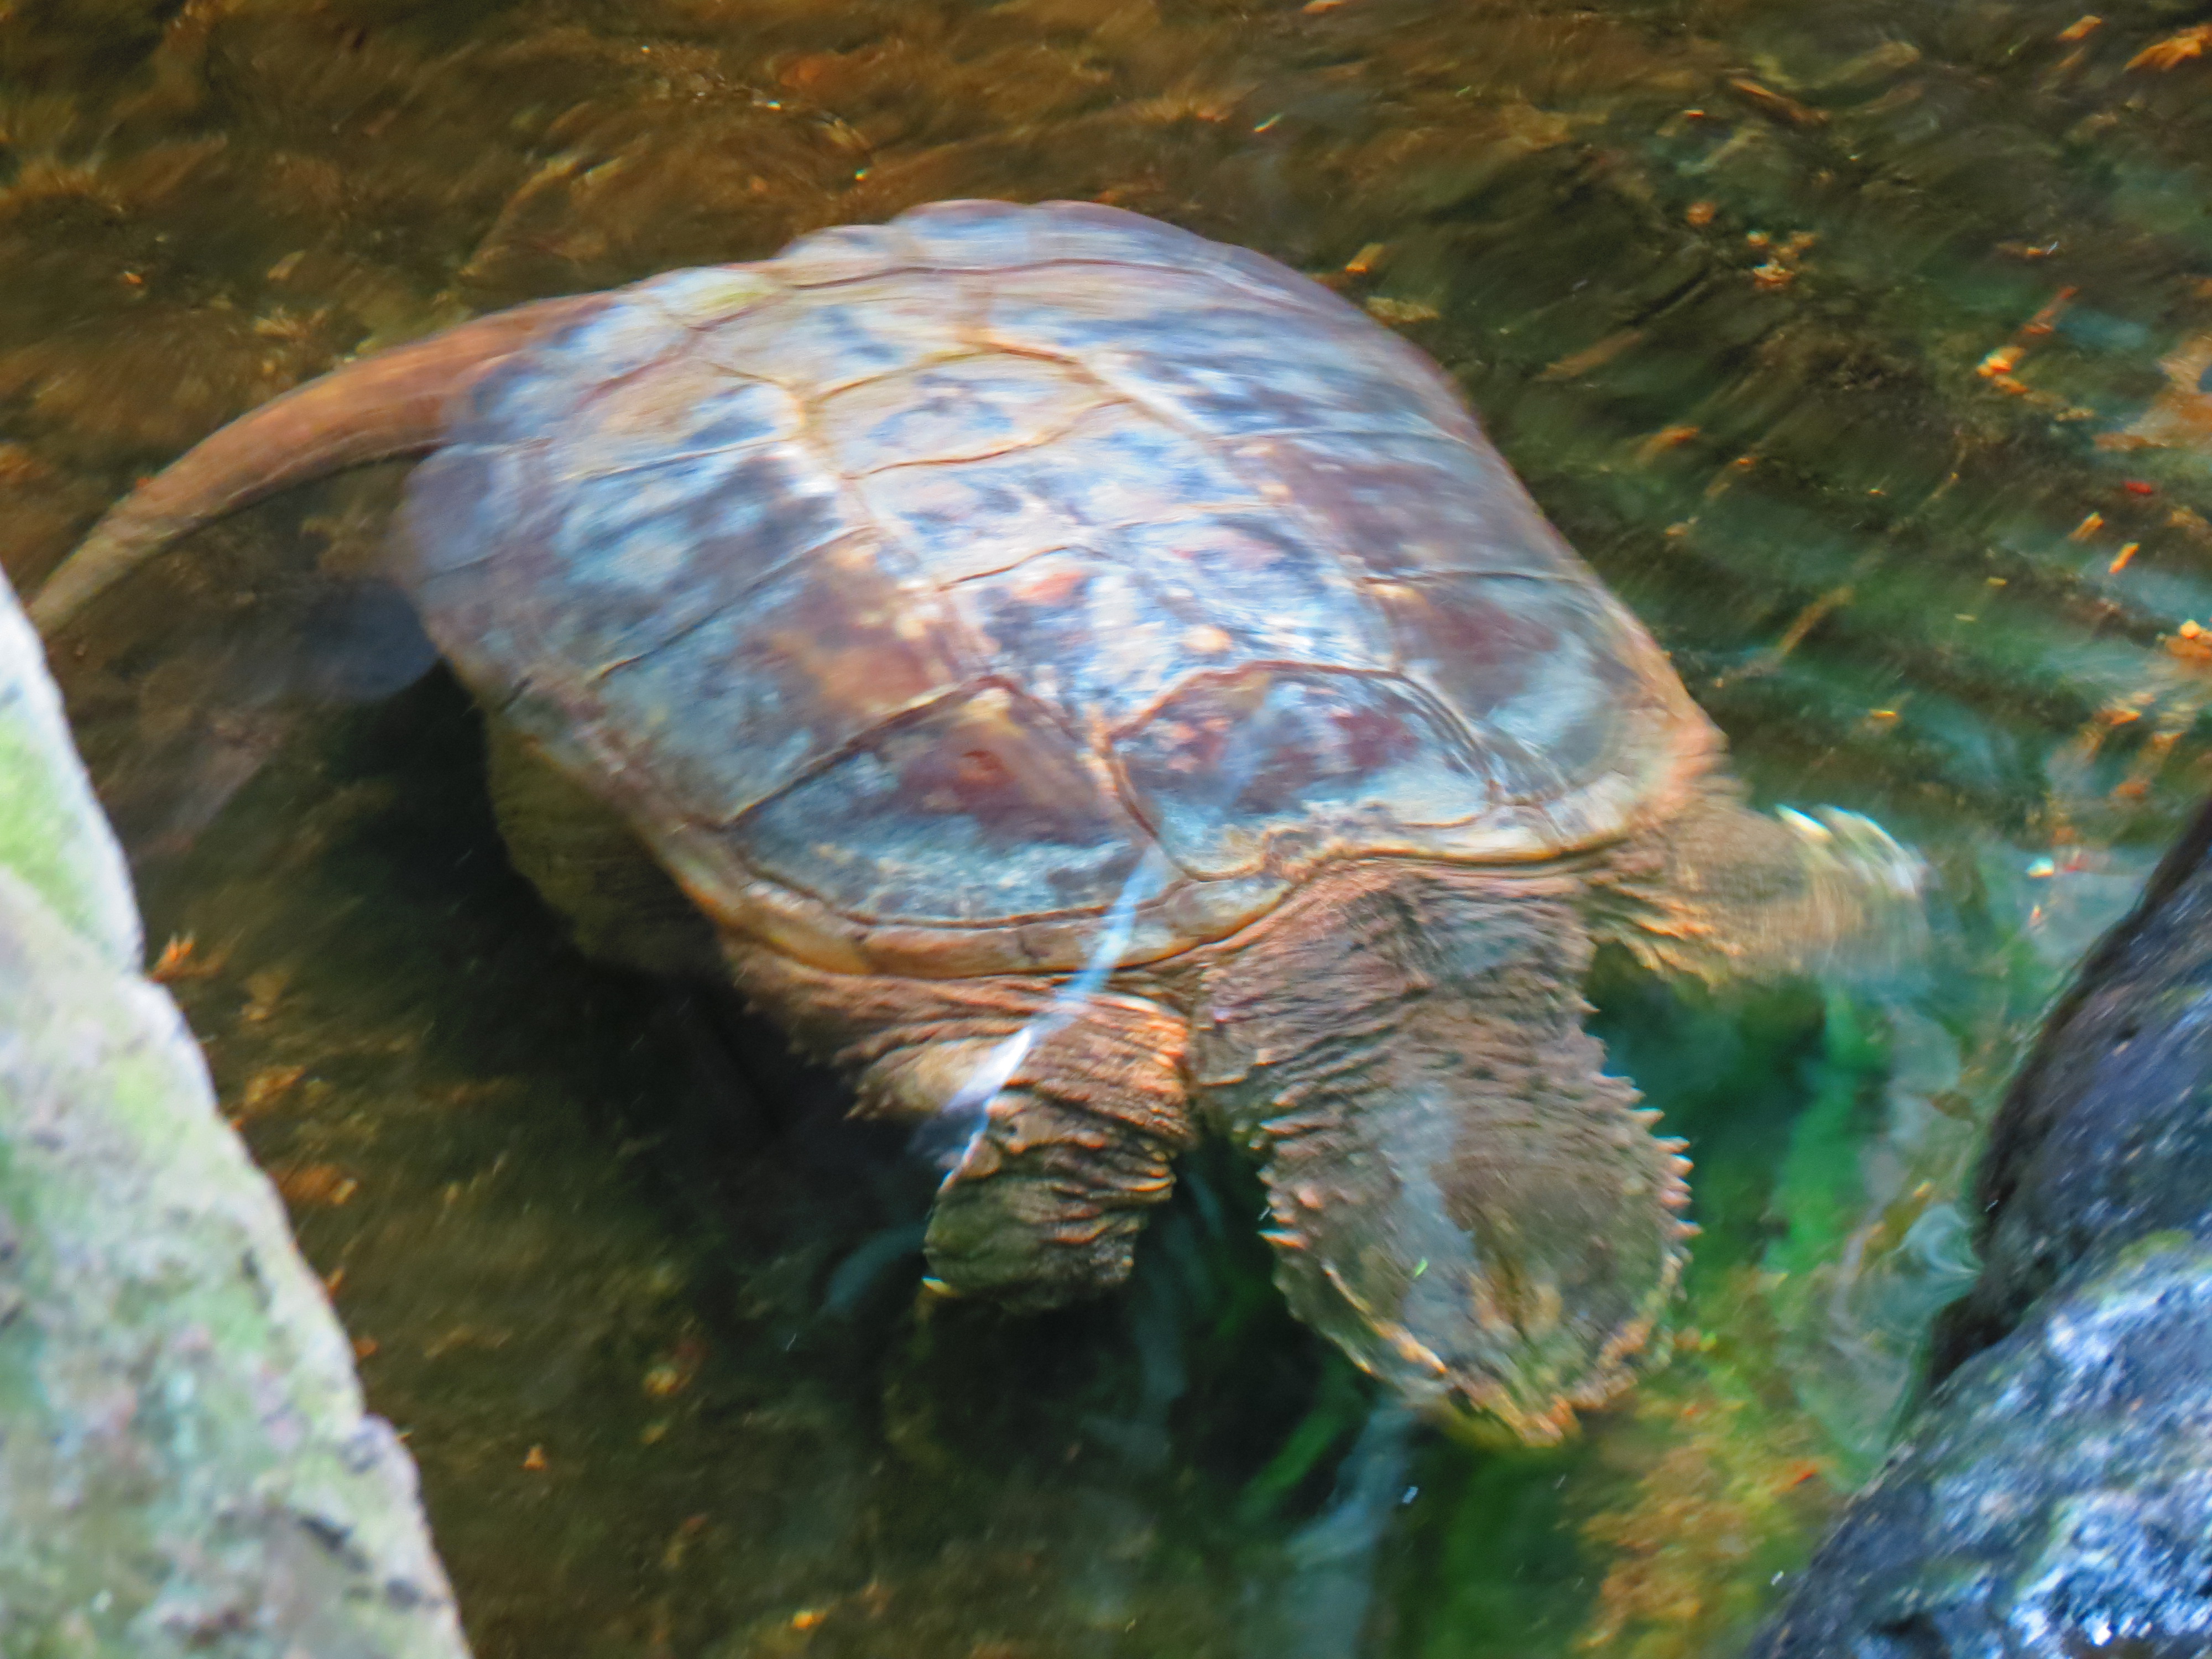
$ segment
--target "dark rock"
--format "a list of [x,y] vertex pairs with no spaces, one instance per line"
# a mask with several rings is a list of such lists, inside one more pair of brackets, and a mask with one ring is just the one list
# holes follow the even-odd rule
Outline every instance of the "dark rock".
[[2092,952],[1999,1110],[1977,1182],[1984,1268],[1972,1291],[1938,1321],[1929,1370],[1935,1390],[1874,1483],[1856,1497],[1752,1653],[1755,1659],[2066,1659],[2093,1654],[2154,1659],[2212,1654],[2212,805],[2207,805],[2154,875],[2135,911]]
[[1930,1381],[1939,1381],[1970,1355],[2002,1338],[2033,1302],[2088,1255],[2170,1229],[2212,1241],[2212,804],[2206,806],[2155,872],[2135,911],[2098,945],[2046,1023],[2042,1036],[1996,1117],[1975,1190],[1983,1217],[1978,1242],[1985,1267],[1972,1291],[1938,1322]]
[[1822,1547],[1781,1613],[1751,1648],[1752,1659],[2057,1659],[2096,1654],[2123,1659],[2180,1659],[2212,1653],[2212,1247],[2167,1233],[2100,1257],[2034,1309],[2010,1337],[1966,1361],[1932,1398],[1907,1438]]

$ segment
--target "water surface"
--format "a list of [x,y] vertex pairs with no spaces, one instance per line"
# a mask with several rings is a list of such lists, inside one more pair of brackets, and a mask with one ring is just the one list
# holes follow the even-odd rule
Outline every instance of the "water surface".
[[1259,248],[1331,283],[1445,363],[1549,512],[1666,644],[1765,800],[1869,811],[1929,855],[1937,927],[1921,972],[1711,1001],[1602,963],[1594,991],[1616,1060],[1692,1142],[1701,1239],[1668,1370],[1561,1451],[1504,1450],[1408,1421],[1279,1306],[1252,1224],[1256,1186],[1224,1152],[1194,1158],[1126,1295],[1030,1322],[918,1297],[917,1226],[929,1185],[894,1141],[840,1121],[838,1089],[714,998],[590,967],[503,859],[485,802],[476,717],[372,574],[396,479],[374,472],[294,495],[200,537],[95,613],[57,663],[106,799],[131,843],[172,981],[356,1338],[372,1401],[408,1432],[477,1651],[503,1656],[1097,1656],[1711,1655],[1740,1637],[1881,1449],[1925,1316],[1971,1270],[1956,1193],[1974,1138],[2056,981],[2211,781],[2212,508],[2198,383],[2212,365],[2211,65],[2179,6],[1840,1],[641,0],[641,3],[25,0],[0,6],[0,562],[26,586],[53,565],[104,503],[219,422],[350,353],[516,301],[771,252],[797,232],[958,195],[1105,199]]

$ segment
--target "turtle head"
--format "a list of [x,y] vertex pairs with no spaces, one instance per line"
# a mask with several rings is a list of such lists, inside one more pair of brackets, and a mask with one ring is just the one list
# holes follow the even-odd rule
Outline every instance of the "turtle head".
[[1682,1160],[1623,1112],[1626,1148],[1584,1149],[1581,1166],[1490,1157],[1450,1146],[1468,1123],[1490,1118],[1488,1105],[1378,1091],[1346,1102],[1334,1146],[1281,1143],[1268,1149],[1269,1239],[1278,1250],[1278,1276],[1295,1313],[1416,1405],[1493,1422],[1529,1443],[1552,1443],[1571,1431],[1578,1411],[1603,1405],[1631,1382],[1634,1362],[1646,1352],[1679,1273]]
[[1534,1443],[1559,1440],[1582,1408],[1600,1405],[1626,1386],[1662,1315],[1681,1268],[1686,1164],[1678,1143],[1656,1138],[1630,1085],[1604,1072],[1601,1046],[1583,1030],[1582,980],[1591,951],[1568,894],[1447,867],[1376,864],[1314,884],[1210,977],[1194,1036],[1194,1075],[1209,1107],[1261,1162],[1279,1281],[1295,1313],[1417,1404],[1479,1413]]

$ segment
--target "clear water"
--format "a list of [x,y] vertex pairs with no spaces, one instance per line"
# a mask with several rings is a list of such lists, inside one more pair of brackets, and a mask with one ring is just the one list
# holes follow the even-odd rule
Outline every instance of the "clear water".
[[928,1174],[838,1114],[837,1086],[705,999],[592,969],[505,864],[486,809],[474,716],[368,575],[395,481],[371,474],[289,498],[202,537],[101,611],[58,663],[101,785],[137,856],[153,938],[191,939],[171,980],[357,1341],[372,1400],[408,1432],[477,1651],[504,1656],[1189,1656],[1713,1655],[1741,1637],[1882,1444],[1925,1316],[1972,1267],[1956,1194],[1974,1139],[2049,994],[2211,779],[2212,656],[2183,627],[2212,620],[2212,422],[2194,397],[2212,357],[2212,67],[2179,7],[1857,0],[637,0],[637,3],[26,0],[0,6],[0,560],[20,586],[52,567],[102,504],[217,422],[349,351],[520,299],[771,251],[797,231],[957,195],[1100,197],[1260,248],[1339,285],[1449,366],[1550,513],[1670,648],[1765,799],[1871,811],[1930,858],[1937,928],[1917,973],[1711,1002],[1602,963],[1594,991],[1616,1060],[1692,1142],[1701,1239],[1668,1368],[1561,1451],[1508,1450],[1408,1421],[1279,1307],[1251,1223],[1256,1188],[1225,1152],[1194,1158],[1125,1296],[1041,1321],[921,1300],[915,1247]]

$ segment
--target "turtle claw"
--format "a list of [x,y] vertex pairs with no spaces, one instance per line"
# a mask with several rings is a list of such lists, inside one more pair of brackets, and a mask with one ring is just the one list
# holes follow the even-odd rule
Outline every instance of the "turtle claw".
[[1927,942],[1925,862],[1870,818],[1840,808],[1820,807],[1809,813],[1784,806],[1771,816],[1744,806],[1738,786],[1719,778],[1707,780],[1692,805],[1649,840],[1622,849],[1610,885],[1628,903],[1618,936],[1650,966],[1717,981],[1800,971],[1879,978],[1920,958]]

